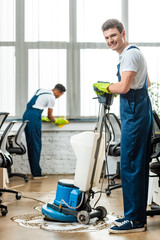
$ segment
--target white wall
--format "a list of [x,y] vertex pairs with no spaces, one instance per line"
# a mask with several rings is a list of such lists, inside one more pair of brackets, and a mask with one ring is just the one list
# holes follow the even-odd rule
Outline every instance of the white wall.
[[[42,172],[45,174],[74,174],[75,170],[76,162],[76,158],[71,145],[70,140],[71,136],[79,133],[85,131],[93,131],[96,125],[96,122],[75,122],[64,126],[64,127],[60,128],[51,123],[43,123],[42,128],[42,146],[41,159],[40,164],[42,168]],[[30,174],[30,171],[27,154],[20,156],[17,155],[13,156],[14,168],[14,172],[18,172],[23,173]],[[109,170],[110,174],[114,174],[116,171],[116,161],[109,156]],[[26,145],[24,134],[21,141]]]

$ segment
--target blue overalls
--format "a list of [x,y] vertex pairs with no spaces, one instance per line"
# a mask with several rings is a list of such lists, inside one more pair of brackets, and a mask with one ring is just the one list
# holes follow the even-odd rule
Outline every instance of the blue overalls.
[[[25,112],[23,115],[23,121],[28,120],[29,120],[29,122],[26,127],[25,130],[26,139],[27,145],[28,156],[31,172],[33,176],[39,176],[43,173],[41,173],[41,168],[39,164],[41,151],[42,144],[41,141],[41,115],[43,111],[39,109],[33,108],[33,106],[40,95],[47,94],[53,94],[51,93],[46,92],[38,95],[34,95],[27,105],[27,107]],[[39,91],[38,89],[36,93]]]
[[[146,212],[148,192],[149,166],[151,151],[152,121],[153,123],[152,114],[152,109],[150,99],[148,95],[148,80],[146,76],[146,80],[144,85],[141,89],[135,90],[131,89],[126,93],[120,95],[120,104],[121,126],[121,175],[123,195],[124,213],[125,218],[132,221],[138,221],[145,224],[146,222]],[[119,63],[117,73],[118,77],[118,81],[121,81],[120,71],[120,65]],[[139,50],[136,46],[132,46],[127,49],[136,48]]]

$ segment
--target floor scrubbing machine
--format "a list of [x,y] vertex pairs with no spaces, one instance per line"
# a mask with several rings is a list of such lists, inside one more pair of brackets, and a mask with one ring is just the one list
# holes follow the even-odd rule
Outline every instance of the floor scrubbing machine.
[[58,181],[56,196],[53,203],[48,203],[42,206],[42,214],[45,216],[44,219],[49,220],[61,222],[78,222],[82,224],[88,224],[91,219],[96,217],[101,220],[106,217],[107,213],[106,209],[102,206],[95,207],[98,201],[98,199],[96,203],[92,208],[90,204],[91,199],[95,197],[95,192],[93,191],[93,187],[97,186],[99,182],[103,167],[106,153],[105,134],[104,127],[104,123],[107,112],[107,110],[109,114],[110,105],[112,104],[114,95],[105,93],[101,95],[97,95],[100,107],[98,121],[94,132],[83,132],[79,134],[72,136],[70,141],[77,159],[76,169],[75,172],[75,176],[73,180],[69,179],[62,179]]

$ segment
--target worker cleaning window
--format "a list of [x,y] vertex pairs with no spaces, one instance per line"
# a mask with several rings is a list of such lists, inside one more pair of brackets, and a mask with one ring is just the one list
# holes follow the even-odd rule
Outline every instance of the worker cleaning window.
[[29,122],[26,127],[25,130],[26,139],[29,163],[32,175],[33,175],[33,179],[39,179],[46,178],[46,176],[42,174],[42,171],[40,165],[40,157],[42,145],[41,134],[41,117],[42,113],[45,108],[48,108],[48,119],[54,123],[58,125],[60,125],[65,124],[67,120],[66,120],[62,118],[55,118],[53,115],[53,110],[55,103],[55,99],[56,99],[63,95],[66,90],[64,86],[61,84],[56,84],[54,88],[51,90],[42,89],[38,89],[35,94],[28,103],[25,111],[23,115],[23,121],[28,120],[29,120]]

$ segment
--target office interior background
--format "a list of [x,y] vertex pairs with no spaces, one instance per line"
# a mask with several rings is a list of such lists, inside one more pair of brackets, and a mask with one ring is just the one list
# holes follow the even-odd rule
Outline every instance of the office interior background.
[[[147,61],[149,74],[151,82],[160,83],[160,59],[159,6],[159,0],[114,0],[110,1],[104,0],[0,0],[0,80],[1,84],[0,89],[0,110],[10,112],[10,116],[13,116],[21,118],[28,101],[38,88],[52,89],[55,84],[59,82],[65,85],[67,89],[66,93],[62,98],[58,100],[54,110],[55,116],[65,116],[68,118],[89,118],[97,116],[98,110],[98,102],[92,99],[95,97],[92,86],[95,82],[100,81],[117,82],[117,76],[116,75],[118,59],[118,54],[108,49],[105,42],[101,28],[102,23],[109,18],[116,18],[123,22],[126,30],[127,38],[129,42],[137,45],[145,55]],[[119,115],[119,98],[116,98],[111,109],[115,114]]]
[[[70,143],[71,136],[86,131],[94,131],[99,109],[99,104],[93,90],[93,83],[98,81],[117,82],[117,75],[118,54],[107,47],[101,28],[102,24],[109,18],[116,18],[123,22],[129,43],[134,44],[140,48],[146,59],[148,67],[148,73],[153,86],[150,91],[153,107],[160,114],[160,33],[159,27],[160,19],[160,0],[155,0],[27,0],[0,0],[0,112],[9,112],[9,118],[17,120],[16,124],[20,124],[27,103],[38,88],[52,89],[56,83],[61,83],[66,86],[67,92],[60,98],[55,101],[54,116],[70,118],[70,123],[61,128],[49,123],[42,123],[42,140],[41,165],[44,174],[48,175],[48,179],[32,180],[27,154],[13,156],[13,171],[27,174],[30,180],[26,183],[22,178],[12,178],[8,184],[10,188],[18,190],[22,195],[21,201],[17,201],[14,196],[7,193],[2,196],[2,204],[8,205],[8,212],[6,216],[1,216],[0,227],[0,240],[11,238],[13,240],[40,239],[81,239],[89,240],[114,239],[106,232],[109,227],[108,223],[98,229],[95,224],[92,232],[82,228],[82,232],[72,228],[70,232],[60,226],[57,231],[51,228],[45,229],[46,221],[43,226],[35,222],[35,228],[32,221],[30,226],[27,222],[38,216],[36,207],[41,207],[43,202],[53,201],[58,179],[67,177],[73,179],[76,165],[76,158]],[[109,221],[113,222],[114,217],[119,217],[123,215],[122,189],[115,189],[109,198],[104,193],[100,203],[107,208]],[[160,226],[159,216],[148,218],[147,232],[132,234],[127,236],[117,237],[117,239],[130,239],[145,240],[152,239],[159,240]],[[115,174],[120,158],[108,156],[109,174]],[[160,189],[158,185],[158,178],[154,178],[154,203],[160,206]],[[119,95],[114,100],[110,110],[119,117]],[[26,226],[15,222],[19,217],[26,222]],[[21,141],[26,145],[24,134]],[[104,189],[107,185],[107,179],[105,179]],[[44,222],[41,215],[39,220]],[[46,116],[47,110],[42,114]],[[53,223],[47,222],[48,226]]]

